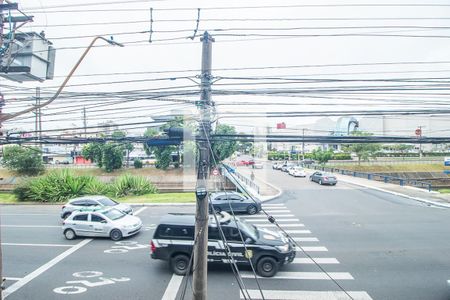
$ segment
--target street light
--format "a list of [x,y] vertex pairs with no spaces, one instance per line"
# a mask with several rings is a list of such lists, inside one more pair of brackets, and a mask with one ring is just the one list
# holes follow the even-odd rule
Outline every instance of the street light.
[[53,96],[47,101],[43,103],[24,110],[16,113],[8,114],[0,114],[0,124],[5,121],[12,119],[16,117],[41,108],[48,105],[54,101],[60,94],[73,74],[81,63],[85,57],[96,41],[100,39],[105,41],[109,44],[115,46],[124,47],[124,45],[115,41],[111,38],[112,39],[107,39],[102,36],[96,36],[92,41],[86,49],[80,58],[74,66],[60,87],[59,87],[54,96]]

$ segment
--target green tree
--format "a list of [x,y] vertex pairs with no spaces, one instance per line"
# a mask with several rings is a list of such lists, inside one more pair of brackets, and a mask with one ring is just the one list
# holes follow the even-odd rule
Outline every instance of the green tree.
[[329,149],[325,151],[320,148],[316,148],[318,149],[313,150],[312,154],[312,158],[322,164],[324,164],[328,162],[333,156],[334,153],[332,149]]
[[36,175],[41,174],[45,170],[42,159],[42,153],[40,149],[36,148],[28,147],[24,147],[15,145],[13,146],[4,147],[3,152],[3,156],[2,165],[8,169],[13,171],[21,175]]
[[112,142],[103,143],[91,143],[84,146],[82,150],[82,156],[86,159],[88,159],[96,163],[99,168],[104,168],[106,172],[111,172],[122,167],[123,159],[123,152],[124,150],[122,145]]
[[92,162],[96,163],[99,168],[102,168],[103,164],[103,159],[102,161],[103,153],[102,144],[100,143],[89,143],[82,148],[82,156],[86,159],[88,159]]
[[[161,146],[152,146],[150,147],[145,144],[144,145],[145,150],[148,155],[153,154],[155,155],[156,161],[155,166],[157,168],[165,170],[169,168],[170,164],[172,161],[172,152],[176,151],[177,147],[173,145]],[[146,137],[155,137],[161,134],[161,133],[152,128],[148,128],[143,135]]]
[[[214,141],[212,144],[212,151],[214,155],[215,161],[218,163],[230,157],[237,149],[237,141]],[[225,124],[218,124],[215,129],[215,134],[236,134],[235,127]],[[212,159],[210,163],[215,163]]]
[[[131,153],[134,149],[134,147],[133,143],[125,141],[126,142],[121,142],[121,146],[124,152],[125,152],[126,160],[126,165],[128,168],[129,164],[129,159],[130,151]],[[120,130],[113,132],[112,137],[117,138],[125,138],[126,136],[126,132],[124,131],[118,131]]]
[[[381,150],[381,146],[380,144],[372,143],[356,143],[354,144],[350,144],[345,147],[346,150],[355,154],[358,158],[358,163],[359,165],[361,161],[367,161],[371,158],[377,157],[376,156],[376,154]],[[371,133],[359,131],[354,131],[351,135],[358,136],[365,136],[367,137],[372,135]]]

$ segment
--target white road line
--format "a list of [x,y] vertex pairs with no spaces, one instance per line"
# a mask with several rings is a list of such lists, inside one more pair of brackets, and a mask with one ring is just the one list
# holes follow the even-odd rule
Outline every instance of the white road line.
[[161,300],[175,300],[178,292],[179,288],[181,285],[183,278],[183,276],[178,276],[180,275],[173,274],[171,279],[168,284],[164,294]]
[[[346,272],[328,272],[328,275],[323,272],[279,272],[273,277],[260,277],[258,278],[273,279],[286,279],[309,280],[330,280],[330,277],[335,280],[352,280],[354,279],[350,273]],[[245,272],[241,272],[243,278],[254,278],[254,273],[247,271]]]
[[291,230],[287,229],[289,230],[285,230],[286,233],[291,234],[311,234],[311,231],[309,230]]
[[[295,217],[295,215],[293,214],[272,214],[270,215],[276,218],[289,217]],[[241,217],[241,218],[245,219],[256,218],[260,218],[264,215],[259,214],[261,215],[256,215]]]
[[310,247],[306,246],[304,247],[302,246],[303,251],[298,247],[296,247],[296,251],[299,252],[304,252],[302,251],[309,252],[326,252],[329,250],[325,247],[320,246],[316,247]]
[[[299,223],[297,224],[280,224],[280,227],[285,228],[299,227],[303,227],[306,225]],[[279,227],[274,224],[255,224],[255,226],[260,227]]]
[[319,241],[318,238],[314,237],[293,237],[293,240],[299,242],[317,242]]
[[281,203],[271,203],[273,204],[268,203],[267,204],[263,204],[264,207],[275,206],[285,206],[285,204]]
[[[269,300],[331,300],[337,300],[348,299],[348,295],[343,292],[339,291],[292,291],[270,290],[263,290],[264,299]],[[348,291],[347,293],[355,300],[372,300],[368,293],[363,291]],[[251,299],[258,300],[263,299],[259,290],[247,290],[251,298]],[[240,299],[246,299],[241,291]]]
[[313,259],[307,258],[295,258],[292,263],[295,264],[314,264],[314,262],[318,263],[319,264],[339,264],[339,261],[335,258],[311,258]]
[[22,279],[23,278],[13,277],[2,277],[6,280],[11,281],[18,281]]
[[288,213],[292,212],[290,210],[286,210],[280,209],[281,210],[275,209],[266,209],[264,210],[268,213]]
[[[301,220],[294,218],[290,219],[277,219],[276,218],[277,222],[298,222]],[[248,221],[250,222],[269,222],[268,219],[252,219],[250,220]]]
[[19,228],[60,228],[63,226],[51,225],[3,225],[3,223],[0,227],[4,227]]
[[138,215],[139,214],[146,209],[147,209],[147,207],[143,207],[134,212],[134,215]]
[[62,253],[48,262],[13,284],[7,288],[3,292],[3,297],[5,298],[19,289],[35,278],[37,277],[67,257],[81,248],[93,240],[94,239],[86,239],[67,250]]
[[0,214],[0,216],[54,216],[59,214],[57,213],[53,214],[39,213],[3,213],[5,214]]
[[38,244],[20,243],[1,243],[2,246],[22,246],[39,247],[71,247],[74,245],[68,244]]

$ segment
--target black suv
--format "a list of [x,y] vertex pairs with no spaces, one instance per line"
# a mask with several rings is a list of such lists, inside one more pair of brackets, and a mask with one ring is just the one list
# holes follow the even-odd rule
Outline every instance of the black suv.
[[[275,275],[280,267],[293,261],[296,254],[294,245],[280,232],[255,227],[238,218],[234,219],[227,212],[220,212],[217,216],[233,257],[238,264],[250,265],[249,259],[255,267],[258,274],[264,277],[271,277]],[[184,275],[188,270],[191,254],[193,250],[195,214],[168,214],[162,218],[155,231],[151,244],[151,258],[168,261],[173,272],[178,275]],[[210,215],[208,231],[208,262],[215,263],[229,263],[229,255],[220,236],[220,232],[214,217]],[[239,229],[245,242],[246,250],[239,233]]]

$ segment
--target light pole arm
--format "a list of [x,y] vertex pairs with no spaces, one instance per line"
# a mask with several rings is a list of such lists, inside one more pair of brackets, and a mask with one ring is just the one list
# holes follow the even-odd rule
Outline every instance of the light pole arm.
[[105,38],[101,36],[98,36],[93,39],[80,58],[71,70],[70,72],[56,92],[49,100],[39,105],[36,105],[30,108],[14,113],[10,114],[6,114],[0,115],[0,123],[5,121],[30,112],[41,108],[48,105],[54,101],[60,94],[76,70],[83,60],[94,44],[98,39],[102,39],[112,45],[116,45],[122,47],[123,45],[114,41]]

